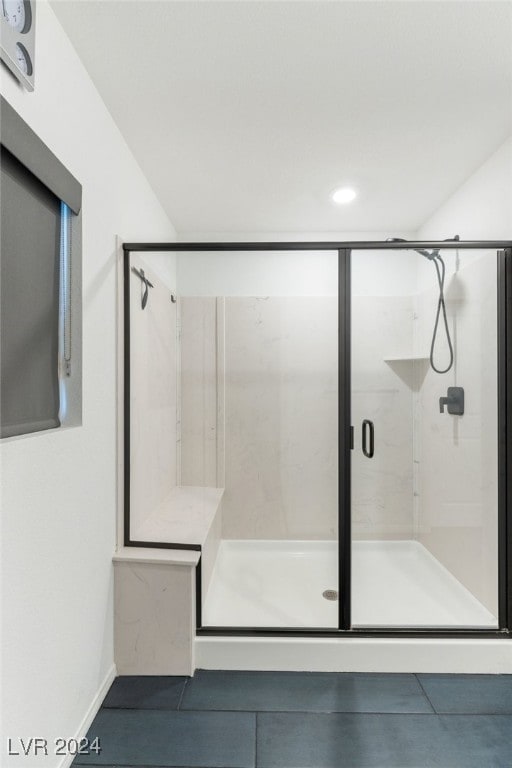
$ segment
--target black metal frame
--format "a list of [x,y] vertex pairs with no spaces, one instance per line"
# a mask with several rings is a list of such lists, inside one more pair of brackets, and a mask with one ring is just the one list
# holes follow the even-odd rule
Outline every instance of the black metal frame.
[[498,518],[499,532],[498,536],[499,600],[499,627],[512,629],[512,479],[510,467],[512,460],[512,248],[508,247],[498,252],[498,429]]
[[353,447],[353,430],[351,423],[351,250],[341,248],[338,252],[338,320],[339,324],[338,337],[338,509],[338,564],[339,630],[351,631],[351,451]]
[[[131,252],[157,252],[329,250],[338,252],[339,350],[339,405],[338,409],[339,441],[338,475],[339,489],[339,629],[323,628],[201,627],[201,571],[199,562],[196,573],[196,610],[197,634],[222,636],[361,637],[431,637],[454,638],[511,637],[512,611],[512,479],[509,465],[512,460],[512,241],[480,241],[396,241],[304,242],[132,243],[124,243],[124,448],[124,546],[201,550],[199,545],[135,541],[130,538],[130,287],[129,282],[130,256]],[[391,627],[352,628],[350,624],[351,604],[351,449],[353,445],[353,430],[351,426],[351,382],[350,363],[351,291],[350,276],[351,252],[361,250],[412,250],[417,249],[488,249],[498,251],[498,467],[499,604],[498,629],[457,628]]]

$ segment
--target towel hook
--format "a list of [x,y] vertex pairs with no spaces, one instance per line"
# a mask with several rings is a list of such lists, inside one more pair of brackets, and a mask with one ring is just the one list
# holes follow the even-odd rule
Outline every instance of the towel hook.
[[149,281],[145,274],[143,269],[138,269],[132,266],[132,272],[136,274],[141,280],[144,286],[141,304],[143,311],[147,304],[149,291],[149,287],[154,288],[153,284]]

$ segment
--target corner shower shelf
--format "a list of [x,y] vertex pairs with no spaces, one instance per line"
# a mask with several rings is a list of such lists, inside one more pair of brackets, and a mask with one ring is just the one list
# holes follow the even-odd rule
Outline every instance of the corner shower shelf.
[[430,357],[419,355],[404,355],[402,356],[388,356],[384,358],[384,362],[407,362],[412,361],[410,362],[421,361],[428,361]]

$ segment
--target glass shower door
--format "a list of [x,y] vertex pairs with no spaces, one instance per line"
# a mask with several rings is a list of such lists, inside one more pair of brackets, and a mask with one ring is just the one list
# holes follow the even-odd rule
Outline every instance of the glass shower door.
[[[497,628],[498,602],[497,309],[497,252],[448,249],[439,254],[446,268],[444,287],[448,341],[435,266],[442,272],[441,261],[410,250],[352,251],[351,403],[355,445],[352,454],[351,614],[353,627]],[[430,359],[433,332],[438,308],[439,313],[433,363],[442,374],[433,370]]]

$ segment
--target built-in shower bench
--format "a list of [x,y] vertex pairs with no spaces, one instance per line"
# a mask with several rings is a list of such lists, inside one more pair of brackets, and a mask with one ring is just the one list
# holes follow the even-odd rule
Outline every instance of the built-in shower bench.
[[[221,537],[221,508],[223,489],[216,488],[184,486],[173,489],[139,526],[132,526],[131,541],[156,544],[156,547],[142,546],[119,547],[114,557],[115,624],[114,629],[115,657],[118,674],[133,675],[192,675],[194,670],[193,654],[196,620],[196,594],[198,587],[205,596],[208,589]],[[200,586],[196,581],[199,562],[201,578]],[[175,550],[167,545],[180,545]],[[158,548],[158,544],[165,544],[166,548]]]
[[131,539],[135,541],[163,542],[198,546],[203,547],[214,524],[219,516],[223,492],[222,488],[188,486],[180,486],[173,488],[161,503],[139,524],[132,520],[131,533]]

